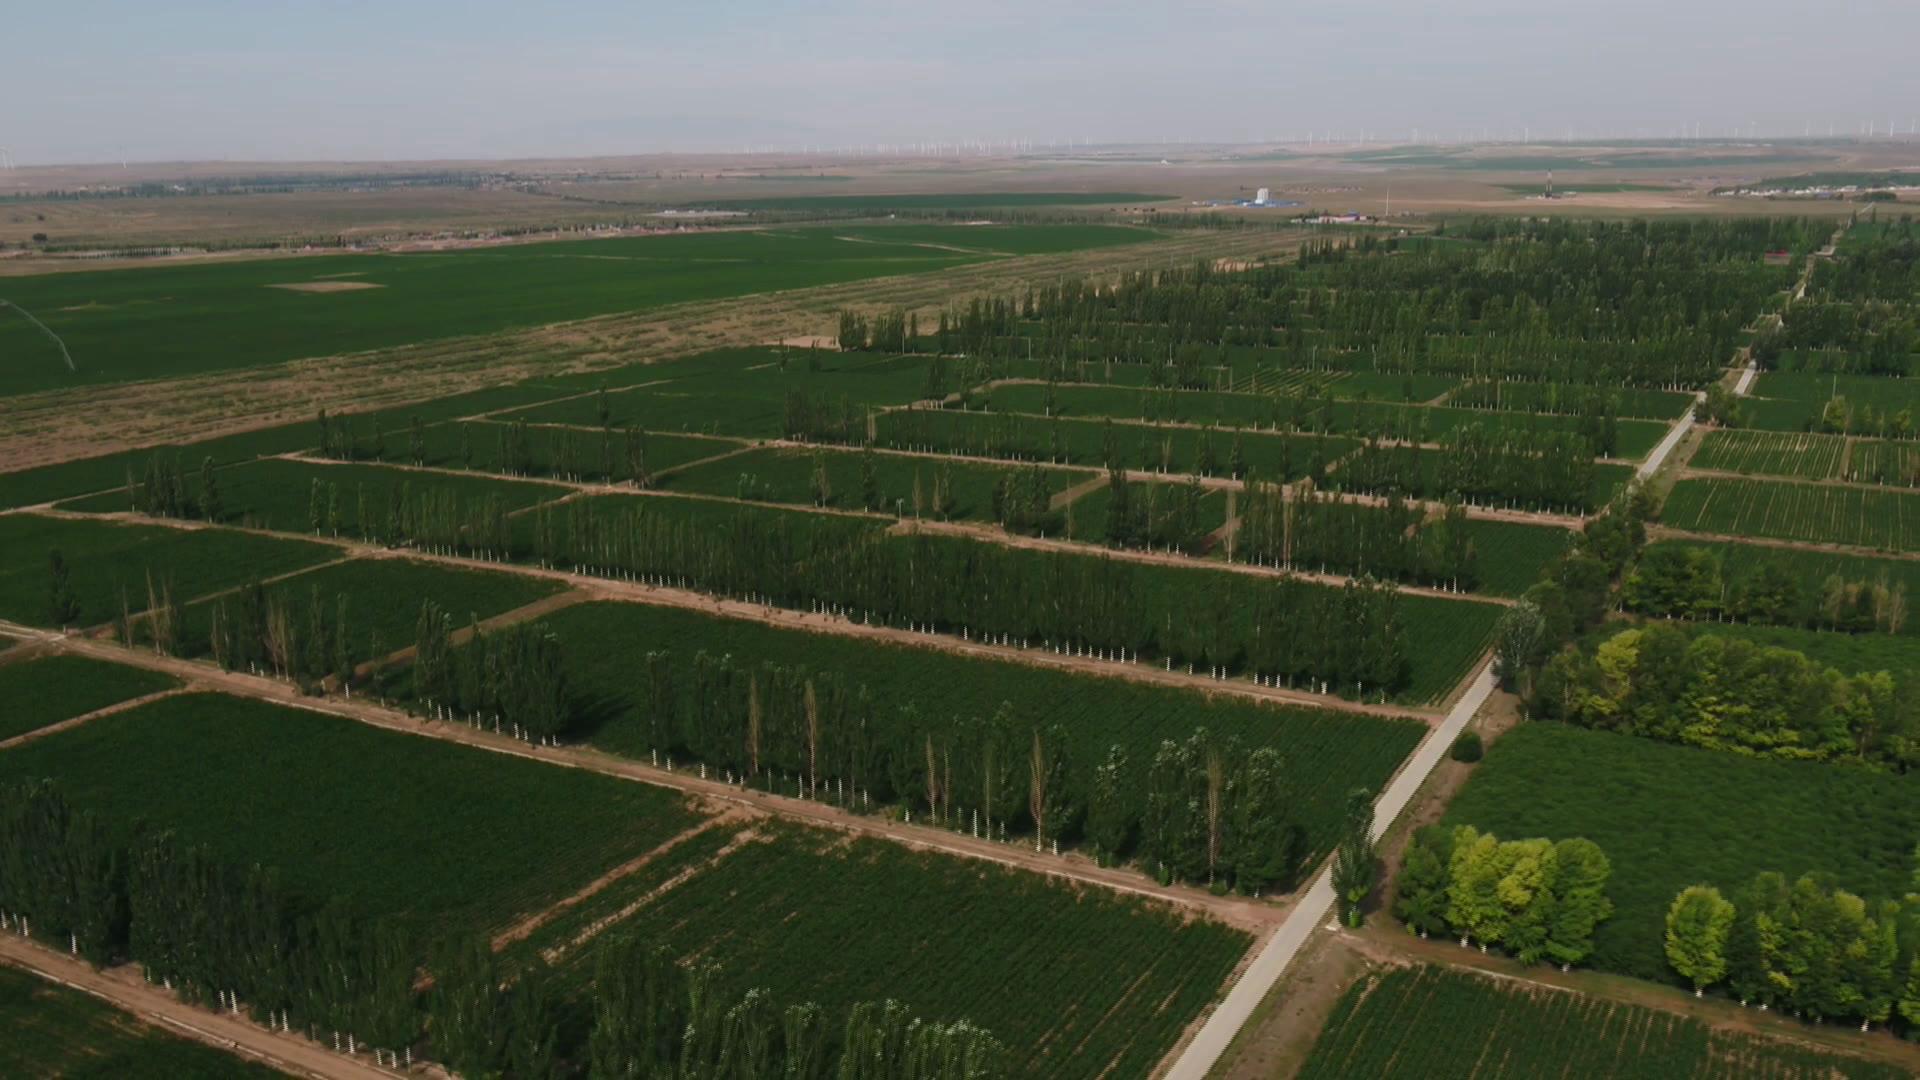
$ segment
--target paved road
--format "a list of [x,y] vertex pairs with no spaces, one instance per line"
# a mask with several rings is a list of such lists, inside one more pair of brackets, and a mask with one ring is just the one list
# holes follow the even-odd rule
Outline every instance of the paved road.
[[[1307,940],[1333,909],[1335,897],[1329,869],[1320,874],[1285,921],[1277,929],[1166,1074],[1166,1080],[1204,1080],[1231,1041],[1272,989]],[[1376,804],[1373,832],[1378,839],[1405,808],[1471,718],[1494,690],[1491,660],[1481,667],[1465,694],[1416,751]]]

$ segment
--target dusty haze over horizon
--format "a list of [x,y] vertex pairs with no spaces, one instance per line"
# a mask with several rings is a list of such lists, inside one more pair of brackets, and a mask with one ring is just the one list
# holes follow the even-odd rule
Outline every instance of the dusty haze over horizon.
[[1468,0],[1438,6],[1406,0],[1368,0],[1306,9],[1224,0],[1131,9],[1126,4],[977,2],[963,5],[843,0],[793,8],[755,1],[695,8],[592,0],[537,6],[489,0],[277,5],[201,0],[162,5],[72,0],[11,13],[13,51],[0,71],[0,144],[20,166],[134,160],[356,161],[560,157],[818,148],[929,141],[1258,142],[1334,136],[1372,139],[1559,138],[1775,135],[1909,131],[1920,116],[1920,66],[1910,62],[1920,6],[1903,0],[1856,0],[1815,9],[1782,0],[1625,0],[1582,8],[1515,0]]

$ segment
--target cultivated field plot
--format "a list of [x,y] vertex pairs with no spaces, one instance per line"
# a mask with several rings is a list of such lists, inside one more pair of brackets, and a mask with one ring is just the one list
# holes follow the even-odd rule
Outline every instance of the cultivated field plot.
[[1267,480],[1295,479],[1338,458],[1356,445],[1351,439],[1310,435],[1268,434],[1186,426],[1163,426],[1056,417],[1047,418],[945,410],[915,409],[884,413],[876,419],[877,446],[1019,461],[1035,461],[1098,468],[1106,466],[1109,436],[1117,464],[1142,471],[1197,472],[1204,445],[1211,453],[1216,475],[1225,475],[1238,439],[1247,465]]
[[1425,374],[1338,370],[1328,371],[1276,366],[1257,360],[1252,363],[1235,362],[1232,383],[1226,389],[1243,393],[1282,395],[1296,393],[1347,400],[1362,399],[1389,402],[1418,403],[1435,401],[1461,385],[1460,380],[1451,376]]
[[[950,502],[943,517],[954,520],[995,521],[995,487],[1025,483],[1027,476],[1037,474],[1050,496],[1099,475],[1085,470],[1046,468],[1030,474],[1015,468],[886,453],[865,454],[833,449],[767,449],[751,451],[682,470],[662,479],[662,487],[669,491],[845,510],[868,510],[908,517],[939,517],[935,494],[942,491]],[[824,473],[825,489],[816,490],[816,470]],[[867,478],[869,468],[873,484],[869,493]]]
[[805,228],[554,242],[451,251],[221,262],[18,277],[9,281],[9,299],[32,312],[66,342],[80,373],[67,372],[53,346],[23,319],[0,324],[0,352],[17,359],[0,377],[0,394],[173,376],[471,335],[671,304],[934,270],[995,257],[997,252],[1063,251],[1150,239],[1156,234],[1135,228],[1039,225],[1003,230],[992,249],[977,246],[982,232],[962,226],[865,227],[857,230]]
[[1920,443],[1910,440],[1875,440],[1855,439],[1852,444],[1844,478],[1851,481],[1909,488],[1920,486]]
[[1610,1078],[1670,1077],[1676,1080],[1892,1080],[1905,1074],[1898,1068],[1748,1034],[1713,1029],[1696,1020],[1661,1011],[1488,976],[1422,965],[1365,975],[1345,992],[1298,1075],[1299,1080],[1345,1080],[1356,1077],[1419,1080],[1435,1077]]
[[1862,375],[1786,372],[1770,372],[1760,375],[1751,390],[1752,397],[1742,404],[1748,426],[1775,431],[1819,430],[1829,402],[1838,397],[1846,400],[1841,415],[1856,415],[1862,405],[1870,406],[1876,415],[1891,416],[1905,409],[1920,411],[1920,380]]
[[1676,485],[1662,510],[1661,521],[1675,528],[1704,532],[1852,546],[1902,553],[1920,547],[1920,495],[1884,489],[1841,487],[1783,481],[1685,478]]
[[[427,472],[376,465],[309,460],[267,459],[216,471],[216,487],[222,510],[219,521],[259,529],[340,537],[363,537],[375,523],[388,523],[395,501],[413,506],[430,491],[436,498],[452,498],[461,506],[476,507],[493,501],[507,513],[567,495],[569,489],[549,484],[445,472]],[[129,492],[122,490],[61,504],[60,509],[96,513],[132,510]],[[197,501],[202,484],[196,471],[189,470],[187,487]]]
[[130,831],[137,822],[169,829],[236,865],[258,863],[278,869],[294,893],[315,900],[344,895],[367,915],[398,914],[438,931],[493,930],[538,911],[701,820],[679,796],[665,790],[365,726],[350,720],[212,693],[171,697],[97,720],[0,753],[0,779],[56,776],[73,806],[97,810],[116,829]]
[[582,709],[589,742],[608,751],[645,760],[653,749],[637,711],[643,686],[635,674],[637,658],[662,650],[685,672],[698,652],[835,674],[849,687],[866,686],[878,710],[891,714],[909,705],[928,718],[981,719],[1009,704],[1015,724],[1060,723],[1070,744],[1068,758],[1076,768],[1091,768],[1114,745],[1123,745],[1135,767],[1130,783],[1144,786],[1147,766],[1162,739],[1184,740],[1201,726],[1252,747],[1273,745],[1283,753],[1289,775],[1299,779],[1293,808],[1315,851],[1331,848],[1345,792],[1356,786],[1380,787],[1427,730],[1421,722],[1273,705],[961,655],[929,648],[790,630],[684,610],[597,602],[568,608],[545,620],[568,649],[569,677]]
[[1558,526],[1525,524],[1517,522],[1468,518],[1466,528],[1474,547],[1479,580],[1475,591],[1494,596],[1509,597],[1519,596],[1539,581],[1542,568],[1560,556],[1572,544],[1574,533]]
[[0,741],[128,700],[161,691],[176,685],[174,678],[157,672],[79,656],[50,655],[0,662]]
[[0,1075],[12,1077],[61,1077],[83,1080],[87,1078],[150,1077],[174,1080],[267,1080],[284,1074],[151,1026],[80,991],[58,986],[33,974],[0,965],[0,1027],[8,1036],[0,1041]]
[[[1649,545],[1649,549],[1672,546],[1703,549],[1712,553],[1720,562],[1722,579],[1731,582],[1747,581],[1763,569],[1792,582],[1799,602],[1786,613],[1790,619],[1812,627],[1829,626],[1831,621],[1822,609],[1822,596],[1831,582],[1884,585],[1890,589],[1903,587],[1909,597],[1920,596],[1920,561],[1821,551],[1785,550],[1776,547],[1726,541],[1672,540]],[[1904,635],[1920,632],[1917,621],[1909,618],[1899,631]]]
[[[276,581],[265,589],[268,607],[282,606],[303,625],[316,601],[329,628],[344,614],[348,646],[356,661],[379,660],[392,651],[411,646],[423,603],[432,602],[450,615],[459,627],[533,604],[562,591],[563,586],[550,579],[437,564],[396,557],[359,558],[318,568]],[[215,603],[209,600],[186,608],[185,648],[202,653],[207,647]]]
[[1663,953],[1665,914],[1675,895],[1690,884],[1713,884],[1729,897],[1761,871],[1778,871],[1792,880],[1807,872],[1831,873],[1841,887],[1872,898],[1903,895],[1912,867],[1910,836],[1920,835],[1920,792],[1908,777],[1827,763],[1760,760],[1625,735],[1537,722],[1520,725],[1495,742],[1445,816],[1448,824],[1470,824],[1506,839],[1584,837],[1599,845],[1613,864],[1608,893],[1617,911],[1596,929],[1593,967],[1657,981],[1674,982]]
[[[596,482],[608,479],[609,455],[613,466],[611,479],[623,483],[631,478],[627,459],[629,432],[621,429],[532,426],[525,432],[525,459],[519,475],[550,478],[572,477]],[[431,467],[508,474],[512,425],[502,420],[451,421],[422,428],[423,463]],[[744,441],[712,436],[644,430],[634,432],[646,470],[656,476],[666,470],[736,451],[750,445]],[[387,433],[380,460],[397,466],[414,464],[409,432]]]
[[1016,1076],[1073,1077],[1146,1076],[1215,992],[1251,941],[1243,932],[1175,910],[990,864],[910,849],[889,842],[766,822],[712,830],[679,859],[644,869],[644,881],[623,882],[618,897],[594,897],[592,913],[570,911],[566,925],[547,926],[526,946],[556,952],[565,982],[577,989],[591,974],[592,949],[581,947],[585,919],[626,914],[605,932],[667,945],[684,958],[739,958],[722,973],[730,993],[763,986],[779,1001],[813,1000],[835,1016],[861,1000],[896,999],[923,1016],[980,1023],[1006,1043]]
[[0,516],[0,550],[18,554],[0,566],[0,618],[36,625],[50,625],[50,551],[58,550],[68,565],[72,590],[80,612],[74,626],[100,625],[119,612],[123,589],[133,607],[144,608],[149,574],[157,591],[170,582],[173,595],[183,602],[257,578],[269,578],[339,558],[339,549],[323,544],[261,536],[220,529],[119,523],[111,521],[12,514]]
[[1729,429],[1708,432],[1690,462],[1692,468],[1820,480],[1841,478],[1847,455],[1847,438],[1809,433],[1782,433],[1745,429]]
[[[781,197],[707,199],[688,204],[747,210],[839,211],[901,211],[953,209],[1007,209],[1047,206],[1095,206],[1162,202],[1176,196],[1121,191],[1065,192],[1028,192],[911,193],[893,194],[800,194]],[[982,225],[971,227],[984,235],[979,243],[992,245],[994,235],[1006,231],[1005,226]]]

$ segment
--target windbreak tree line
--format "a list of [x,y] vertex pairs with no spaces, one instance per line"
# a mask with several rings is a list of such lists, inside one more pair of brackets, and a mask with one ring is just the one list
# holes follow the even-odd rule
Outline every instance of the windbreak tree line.
[[686,662],[666,651],[649,652],[641,666],[636,720],[659,764],[691,759],[738,783],[828,800],[856,809],[896,804],[927,822],[990,837],[1031,836],[1036,848],[1084,842],[1106,862],[1136,858],[1165,881],[1187,880],[1254,893],[1295,884],[1313,841],[1296,821],[1284,760],[1273,747],[1246,752],[1236,739],[1198,729],[1185,740],[1164,740],[1150,761],[1133,762],[1124,747],[1114,744],[1100,760],[1083,760],[1060,725],[1018,718],[1008,702],[987,715],[937,716],[877,701],[865,685],[851,685],[837,673],[766,663],[757,665],[702,650]]
[[743,513],[722,524],[695,525],[632,507],[612,507],[581,501],[535,511],[535,557],[541,564],[683,588],[793,609],[829,611],[858,621],[1123,660],[1153,657],[1223,676],[1241,672],[1286,685],[1315,683],[1340,693],[1383,694],[1405,686],[1410,670],[1398,597],[1390,585],[1354,582],[1338,589],[1284,577],[1249,582],[1200,571],[1174,597],[1162,583],[1165,568],[1065,552],[1028,551],[956,538],[822,528],[818,522]]
[[[332,677],[336,685],[351,692],[362,652],[354,646],[348,599],[343,593],[325,601],[315,585],[302,609],[283,591],[270,591],[256,579],[229,595],[223,595],[211,603],[208,647],[216,663],[228,671],[268,672],[310,687]],[[366,658],[378,660],[377,643],[369,639]]]
[[1817,590],[1806,588],[1785,558],[1770,558],[1730,571],[1712,549],[1686,545],[1666,544],[1649,547],[1624,581],[1622,596],[1626,608],[1646,615],[1707,621],[1725,619],[1745,622],[1845,632],[1898,634],[1909,627],[1911,611],[1905,585],[1883,573],[1871,579],[1851,579],[1835,573],[1824,578]]
[[1380,505],[1343,500],[1302,486],[1291,490],[1250,477],[1240,494],[1239,524],[1230,544],[1230,557],[1240,561],[1285,569],[1346,574],[1471,590],[1478,582],[1477,553],[1467,528],[1464,508],[1458,502],[1447,505],[1436,518],[1425,507],[1406,504],[1395,491]]
[[1909,1034],[1920,1025],[1920,895],[1910,893],[1898,900],[1868,900],[1840,888],[1824,875],[1808,874],[1794,880],[1767,870],[1740,887],[1729,900],[1715,886],[1691,885],[1676,896],[1666,918],[1665,951],[1670,967],[1699,993],[1719,985],[1744,1006],[1784,1010],[1815,1020],[1859,1020],[1863,1030],[1898,1017]]
[[1457,498],[1473,504],[1584,514],[1595,509],[1596,464],[1592,445],[1575,434],[1499,427],[1487,429],[1475,423],[1447,433],[1437,445],[1367,441],[1341,461],[1324,482],[1339,490],[1430,498]]
[[1809,659],[1803,653],[1712,633],[1691,634],[1677,627],[1657,623],[1620,631],[1598,644],[1590,655],[1580,650],[1564,651],[1549,661],[1536,679],[1531,709],[1540,717],[1662,740],[1762,757],[1863,762],[1909,769],[1920,763],[1920,681],[1911,673],[1867,672],[1849,675]]
[[564,734],[572,718],[563,651],[556,636],[541,623],[513,623],[497,630],[483,630],[477,620],[471,623],[462,641],[455,644],[452,616],[433,601],[425,601],[416,624],[415,653],[409,671],[413,696],[432,714],[514,734],[518,738],[544,745]]
[[575,1075],[715,1080],[773,1077],[897,1080],[993,1080],[1012,1071],[1004,1047],[992,1034],[964,1020],[919,1019],[897,1002],[856,1004],[842,1022],[809,1002],[780,1007],[761,989],[728,996],[712,961],[683,967],[668,950],[617,935],[601,946],[586,1001],[567,999],[543,962],[508,971],[483,936],[428,940],[415,924],[395,918],[367,919],[341,899],[318,906],[290,891],[271,868],[230,864],[168,832],[137,832],[129,844],[91,812],[73,810],[50,780],[0,785],[0,928],[28,935],[103,967],[131,959],[150,980],[183,996],[352,1053],[370,1051],[381,1065],[400,1070],[422,1049],[464,1075],[537,1078]]

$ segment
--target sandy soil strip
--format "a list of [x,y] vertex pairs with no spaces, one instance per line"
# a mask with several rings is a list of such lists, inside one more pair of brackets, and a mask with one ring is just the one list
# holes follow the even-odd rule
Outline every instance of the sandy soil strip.
[[555,963],[593,940],[610,927],[622,922],[660,897],[709,869],[745,846],[761,839],[761,834],[750,827],[740,831],[725,845],[711,856],[692,866],[685,868],[667,880],[615,912],[596,920],[566,943],[542,951],[543,958],[550,963]]

